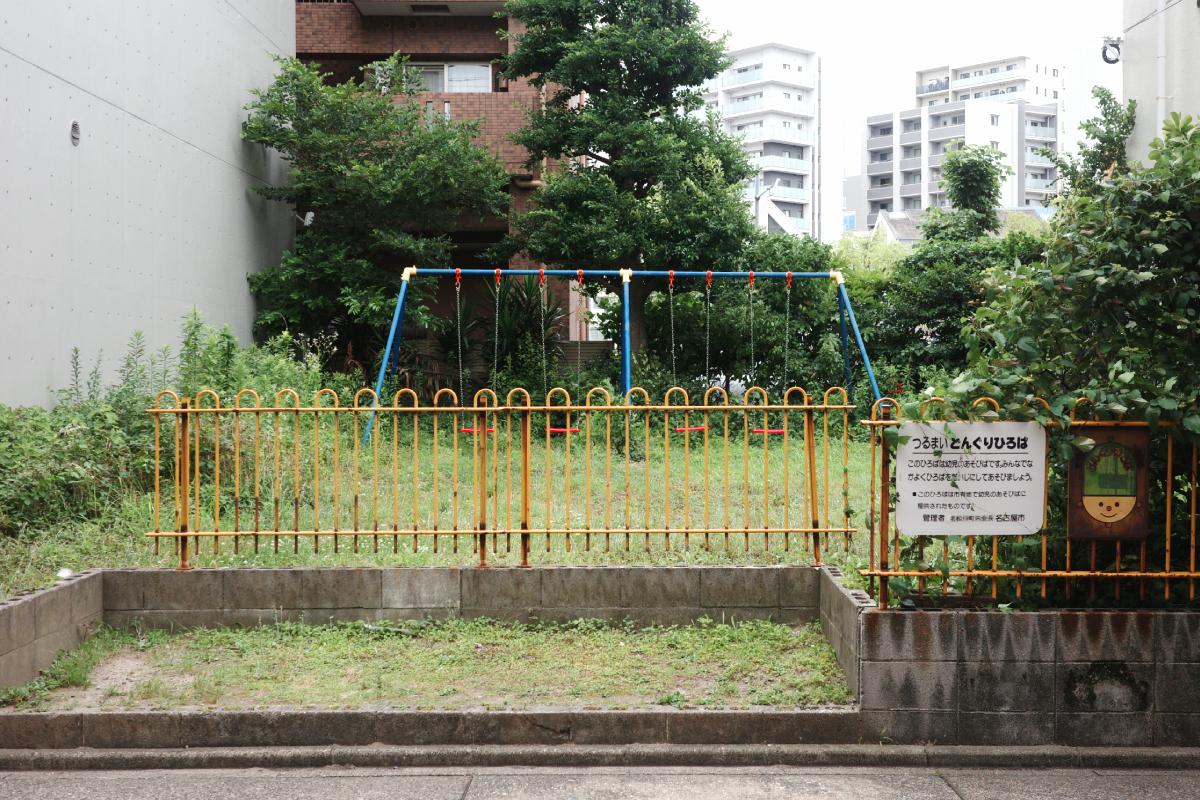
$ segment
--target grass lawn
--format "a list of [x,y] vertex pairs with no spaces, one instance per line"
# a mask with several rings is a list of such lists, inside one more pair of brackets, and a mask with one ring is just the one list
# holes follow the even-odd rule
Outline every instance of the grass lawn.
[[408,709],[511,709],[560,708],[631,709],[659,706],[718,708],[807,707],[851,702],[843,674],[817,623],[797,628],[760,621],[727,624],[702,621],[690,626],[637,628],[585,620],[562,625],[520,625],[483,620],[389,624],[312,626],[287,623],[252,629],[196,630],[178,634],[102,630],[74,652],[63,655],[36,683],[0,694],[0,704],[19,709],[96,709],[107,710],[188,708],[243,709],[284,706],[328,709],[380,706]]
[[[604,483],[604,453],[593,450],[589,461],[582,441],[572,442],[570,479],[565,469],[566,453],[560,439],[548,459],[539,440],[531,464],[533,526],[544,525],[548,498],[552,528],[565,525],[567,486],[571,495],[570,527],[620,527],[628,498],[636,527],[644,522],[643,508],[650,507],[652,528],[669,512],[672,529],[702,525],[705,498],[709,500],[711,526],[719,526],[728,514],[731,526],[761,526],[766,513],[771,527],[781,526],[786,511],[791,527],[803,527],[808,513],[801,480],[805,468],[803,448],[795,441],[786,458],[774,440],[765,456],[757,438],[744,465],[740,441],[732,443],[727,484],[720,449],[712,450],[707,467],[696,436],[685,460],[679,441],[673,446],[667,482],[660,436],[653,436],[647,452],[631,464],[630,488],[626,492],[623,454],[614,449],[609,484]],[[53,528],[15,537],[0,537],[0,597],[52,583],[59,569],[81,570],[92,567],[175,566],[171,540],[164,540],[158,556],[144,533],[153,528],[153,499],[151,494],[132,494],[98,519],[63,522]],[[702,535],[692,534],[686,547],[681,533],[673,533],[669,550],[660,536],[651,536],[648,550],[644,537],[634,535],[627,550],[624,534],[590,536],[579,533],[553,536],[548,551],[545,536],[533,535],[530,564],[710,564],[813,563],[809,535],[790,534],[785,551],[782,534],[773,534],[767,548],[761,535],[750,536],[713,534],[706,551]],[[262,537],[257,554],[249,537],[243,537],[237,552],[228,538],[214,554],[212,540],[202,540],[192,566],[474,565],[471,536],[439,536],[436,551],[432,537],[398,536],[399,550],[393,553],[391,533],[380,535],[376,553],[374,536],[360,536],[357,554],[349,539],[342,539],[337,553],[326,537],[315,554],[311,538],[294,542],[285,529],[294,522],[288,513],[276,553],[273,536]],[[456,502],[460,529],[470,530],[472,512],[470,435],[462,435],[459,452],[460,495],[445,490],[453,482],[453,454],[444,442],[435,463],[425,435],[418,450],[418,492],[412,493],[412,457],[402,447],[397,461],[399,520],[410,525],[414,509],[426,528],[435,517],[442,531],[453,523]],[[851,441],[847,468],[851,524],[858,530],[847,547],[841,534],[832,534],[823,546],[823,562],[841,565],[853,582],[856,569],[867,562],[866,534],[870,479],[868,443]],[[834,434],[829,447],[829,526],[841,526],[841,439]],[[372,455],[367,447],[359,456],[360,528],[369,524],[374,505],[369,477]],[[323,446],[320,491],[321,526],[331,528],[333,507],[330,452]],[[339,510],[343,530],[351,517],[353,463],[344,454],[335,473],[341,476]],[[518,542],[501,535],[488,561],[496,566],[518,563]],[[388,493],[393,472],[384,452],[379,517],[390,529],[393,499]],[[301,472],[301,514],[311,514],[313,490],[309,467]],[[507,526],[507,489],[501,472],[496,493],[501,507],[493,516],[501,528]],[[222,500],[223,531],[231,529],[232,495]],[[825,486],[823,453],[818,439],[817,471],[822,493]],[[244,493],[241,508],[243,526],[252,516]],[[442,487],[435,504],[431,486],[434,471]],[[786,504],[782,490],[785,474],[791,486]],[[232,492],[228,469],[221,485]],[[268,529],[267,503],[260,526]],[[344,430],[342,454],[353,452],[348,446]],[[312,526],[312,516],[301,520],[301,528]],[[164,508],[169,508],[168,492],[164,490]]]

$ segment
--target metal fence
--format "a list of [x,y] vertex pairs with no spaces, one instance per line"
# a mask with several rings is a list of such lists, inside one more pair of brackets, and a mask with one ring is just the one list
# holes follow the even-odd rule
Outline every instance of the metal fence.
[[522,567],[540,551],[723,548],[808,549],[819,564],[823,547],[848,547],[852,533],[848,467],[852,406],[844,389],[832,388],[816,399],[800,388],[790,388],[776,404],[762,388],[750,388],[736,404],[721,388],[712,388],[695,404],[680,387],[669,390],[659,402],[637,387],[618,403],[603,389],[591,389],[581,404],[557,387],[538,406],[524,389],[513,389],[503,400],[483,389],[465,406],[450,389],[440,389],[426,406],[410,388],[397,391],[389,405],[378,405],[374,391],[363,389],[344,407],[335,391],[322,388],[306,406],[294,390],[279,391],[267,405],[253,390],[242,390],[228,406],[211,390],[187,399],[161,392],[152,410],[155,446],[153,537],[156,549],[167,539],[184,569],[205,538],[217,554],[222,549],[299,547],[371,547],[451,549],[470,546],[484,567],[490,553],[512,553]]
[[[1153,435],[1149,463],[1150,481],[1153,487],[1148,536],[1145,540],[1083,541],[1071,539],[1068,510],[1070,483],[1063,459],[1048,453],[1044,505],[1046,525],[1037,535],[1019,536],[949,536],[902,537],[895,525],[896,490],[892,464],[895,444],[885,441],[884,430],[905,422],[897,401],[886,398],[873,404],[869,425],[871,477],[868,520],[869,568],[860,571],[871,580],[871,590],[885,610],[889,604],[889,580],[899,578],[914,582],[915,593],[960,594],[977,598],[1021,597],[1032,589],[1043,601],[1060,589],[1062,599],[1082,603],[1093,602],[1098,592],[1107,591],[1112,602],[1120,605],[1135,595],[1137,604],[1191,603],[1196,600],[1197,566],[1197,445],[1181,440],[1175,423],[1095,419],[1087,398],[1077,400],[1063,425],[1045,422],[1048,438],[1086,436],[1092,431],[1119,426],[1151,428]],[[937,397],[922,404],[920,421],[955,421],[943,400]],[[980,398],[971,407],[992,419],[999,418],[1000,406],[991,398]],[[1039,399],[1040,408],[1027,409],[1026,420],[1049,406]]]

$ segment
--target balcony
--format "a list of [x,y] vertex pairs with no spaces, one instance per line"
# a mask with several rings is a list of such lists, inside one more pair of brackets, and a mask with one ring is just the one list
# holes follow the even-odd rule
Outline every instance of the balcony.
[[751,161],[757,168],[763,171],[781,171],[802,174],[810,174],[812,170],[812,162],[807,159],[794,158],[782,156],[759,156]]
[[922,185],[920,181],[900,185],[900,197],[919,197],[922,192]]
[[768,196],[777,201],[794,202],[809,202],[811,199],[811,191],[806,188],[780,186],[776,185],[771,189]]
[[922,113],[920,107],[915,109],[910,109],[902,111],[898,114],[901,120],[905,120],[920,119]]
[[889,149],[893,146],[894,136],[890,134],[882,136],[872,136],[867,139],[867,150]]
[[900,134],[900,142],[902,145],[915,144],[921,143],[922,139],[922,130],[918,129],[917,130],[905,131]]
[[747,113],[761,112],[766,106],[765,99],[761,97],[745,100],[733,100],[722,110],[725,117],[728,118]]
[[874,176],[891,174],[894,169],[894,162],[890,160],[886,161],[880,161],[868,163],[866,171],[868,175]]
[[931,167],[937,167],[941,165],[944,159],[945,153],[936,153],[934,154],[930,154],[928,158],[928,165]]
[[1025,155],[1025,163],[1028,165],[1040,165],[1049,166],[1054,163],[1047,157],[1039,152],[1032,153],[1028,152]]
[[930,141],[946,141],[965,138],[965,124],[958,124],[956,125],[948,125],[936,127],[931,127],[927,134]]
[[742,137],[743,141],[747,143],[766,141],[777,141],[782,143],[811,144],[813,139],[812,132],[798,129],[794,127],[785,128],[781,125],[764,125],[746,129],[742,131],[735,131],[734,135]]
[[873,229],[877,221],[879,214],[879,212],[868,213],[867,220],[867,229]]
[[916,87],[916,92],[917,96],[939,92],[948,91],[950,83],[948,78],[945,79],[931,81],[925,84]]
[[922,166],[922,160],[920,156],[914,156],[916,157],[905,158],[900,161],[900,167],[901,171],[905,171],[920,170]]
[[814,84],[804,71],[785,70],[777,66],[768,65],[743,72],[728,72],[721,76],[721,88],[729,88],[759,82],[778,82],[801,87],[814,88]]
[[1057,139],[1057,134],[1056,127],[1050,126],[1031,125],[1027,124],[1025,127],[1025,134],[1027,138],[1040,139],[1042,140],[1053,141]]
[[887,200],[892,198],[896,187],[893,185],[877,186],[868,188],[866,192],[866,196],[868,200]]
[[1026,177],[1025,182],[1025,187],[1026,191],[1039,192],[1052,192],[1056,190],[1055,185],[1056,181],[1051,179],[1043,179]]
[[954,78],[954,85],[955,89],[985,85],[990,83],[1018,81],[1026,78],[1024,69],[1017,69],[1010,71],[1002,69],[995,73],[986,72],[982,75],[965,78]]

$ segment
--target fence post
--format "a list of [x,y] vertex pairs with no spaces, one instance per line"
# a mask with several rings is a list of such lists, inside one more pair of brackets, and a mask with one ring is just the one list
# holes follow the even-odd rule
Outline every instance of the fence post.
[[[889,538],[890,518],[890,453],[887,438],[881,434],[887,429],[880,426],[878,434],[881,440],[880,505],[880,571],[885,574],[889,568],[889,554],[890,542]],[[880,574],[879,607],[882,611],[888,608],[888,577],[884,574]],[[887,421],[889,414],[889,405],[880,403],[880,421]]]
[[488,492],[487,487],[487,447],[488,426],[486,410],[476,412],[475,427],[475,456],[478,505],[477,524],[476,524],[479,559],[478,568],[487,568],[487,545],[486,541]]
[[179,471],[179,478],[181,486],[180,496],[182,506],[178,524],[180,561],[177,569],[181,571],[190,570],[189,555],[189,538],[190,494],[191,489],[190,468],[191,457],[190,450],[190,411],[188,398],[180,401],[181,414],[180,412],[181,439],[182,443],[181,454],[182,467]]
[[[816,471],[815,446],[815,426],[812,409],[808,408],[805,412],[804,420],[808,486],[810,499],[812,538],[815,565],[820,566],[821,562],[820,533],[817,529],[821,528]],[[806,404],[811,405],[811,398],[806,398]]]
[[530,514],[530,458],[531,436],[531,411],[527,409],[522,412],[521,430],[522,442],[521,490],[521,521],[520,550],[520,566],[526,568],[530,566],[528,561],[531,535],[529,531],[531,523]]

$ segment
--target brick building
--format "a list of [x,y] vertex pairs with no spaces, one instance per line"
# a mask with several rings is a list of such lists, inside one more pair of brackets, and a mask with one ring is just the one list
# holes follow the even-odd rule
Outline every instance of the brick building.
[[[448,114],[451,118],[478,120],[481,124],[479,142],[495,151],[511,176],[509,188],[513,208],[523,208],[540,175],[525,166],[526,151],[512,142],[511,135],[525,123],[526,116],[539,102],[539,92],[525,81],[509,81],[500,75],[497,60],[508,53],[511,45],[501,34],[520,25],[516,21],[496,16],[503,6],[502,0],[443,0],[439,2],[384,0],[296,0],[296,54],[302,61],[318,63],[336,82],[359,76],[361,66],[399,52],[408,56],[410,64],[422,72],[428,90],[417,97],[431,113]],[[482,261],[481,252],[508,232],[506,219],[464,219],[454,234],[457,266],[495,266]],[[590,338],[585,316],[580,312],[587,300],[570,291],[564,282],[551,284],[568,314],[569,339]],[[537,266],[520,254],[508,264],[512,267]],[[439,304],[444,310],[449,298],[443,295]],[[474,292],[476,306],[484,298]]]

